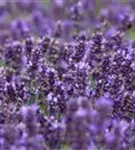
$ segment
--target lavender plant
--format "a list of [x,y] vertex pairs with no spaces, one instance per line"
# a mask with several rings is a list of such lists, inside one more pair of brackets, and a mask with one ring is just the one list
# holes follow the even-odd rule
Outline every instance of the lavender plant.
[[134,0],[126,1],[119,0],[117,1],[93,0],[55,0],[45,1],[35,0],[23,1],[15,0],[13,1],[3,0],[0,3],[0,150],[95,150],[134,150],[135,144],[135,120],[135,41],[128,35],[134,31],[135,19]]

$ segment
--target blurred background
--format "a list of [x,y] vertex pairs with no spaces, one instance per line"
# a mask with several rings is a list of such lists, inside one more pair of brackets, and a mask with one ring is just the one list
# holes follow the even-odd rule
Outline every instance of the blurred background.
[[[65,29],[63,33],[63,39],[66,39],[66,35],[70,35],[70,32],[74,32],[73,28],[72,30],[73,18],[75,17],[73,12],[74,8],[70,8],[74,6],[78,9],[79,9],[80,17],[81,15],[80,20],[77,20],[77,24],[79,22],[82,32],[84,28],[90,30],[94,28],[96,22],[96,18],[98,18],[102,16],[107,17],[108,13],[112,13],[114,16],[110,16],[109,17],[109,18],[111,22],[113,17],[116,25],[120,23],[114,17],[115,15],[116,14],[121,13],[125,14],[125,9],[129,13],[134,12],[135,5],[135,1],[133,0],[79,0],[25,0],[0,0],[0,43],[4,43],[7,39],[11,38],[15,40],[19,40],[23,37],[24,38],[30,35],[38,36],[49,35],[53,34],[54,33],[55,25],[58,20],[62,20],[62,24]],[[134,28],[128,32],[128,35],[131,39],[135,39],[135,35]],[[109,10],[104,9],[108,7],[110,7],[110,12],[106,12]],[[81,26],[81,22],[85,22],[85,26]],[[81,9],[82,2],[86,9],[82,8]]]

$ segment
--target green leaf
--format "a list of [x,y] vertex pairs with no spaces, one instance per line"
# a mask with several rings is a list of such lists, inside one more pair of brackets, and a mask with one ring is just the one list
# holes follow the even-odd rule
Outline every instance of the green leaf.
[[135,28],[133,28],[129,30],[128,34],[128,38],[133,39],[134,41],[135,37]]
[[91,90],[94,90],[95,88],[95,81],[91,75],[89,77],[89,85]]
[[0,61],[0,67],[4,67],[5,66],[5,62],[1,60]]
[[68,144],[63,144],[61,149],[59,150],[69,150],[70,148]]
[[128,34],[129,38],[134,39],[135,39],[135,32],[129,32],[129,36]]
[[32,96],[28,99],[27,104],[28,106],[34,104],[35,103],[35,99],[34,96]]

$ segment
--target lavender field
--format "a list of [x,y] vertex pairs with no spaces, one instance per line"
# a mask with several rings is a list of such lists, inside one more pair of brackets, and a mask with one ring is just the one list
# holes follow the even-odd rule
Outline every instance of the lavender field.
[[0,0],[0,150],[135,150],[135,0]]

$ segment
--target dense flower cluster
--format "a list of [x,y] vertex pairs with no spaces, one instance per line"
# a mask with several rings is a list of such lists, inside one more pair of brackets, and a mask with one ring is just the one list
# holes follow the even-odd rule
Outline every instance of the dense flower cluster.
[[135,12],[134,8],[135,4],[134,0],[121,1],[119,0],[109,1],[103,0],[52,0],[48,1],[38,0],[15,0],[11,2],[8,0],[1,0],[0,3],[0,150],[135,150],[135,41],[126,36],[133,31],[135,23]]

